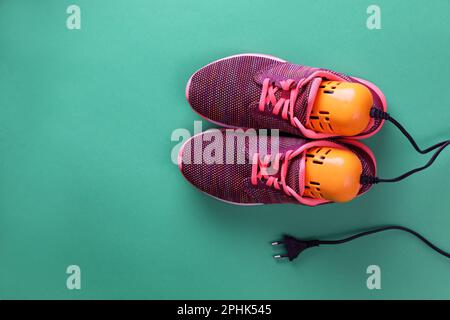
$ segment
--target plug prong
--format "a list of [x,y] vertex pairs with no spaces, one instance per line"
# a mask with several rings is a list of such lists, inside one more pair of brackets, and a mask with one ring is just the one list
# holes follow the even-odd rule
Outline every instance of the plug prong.
[[270,244],[273,246],[278,246],[283,244],[283,242],[281,241],[275,241]]
[[288,257],[287,254],[276,254],[278,255],[274,255],[273,258],[277,260],[283,259]]

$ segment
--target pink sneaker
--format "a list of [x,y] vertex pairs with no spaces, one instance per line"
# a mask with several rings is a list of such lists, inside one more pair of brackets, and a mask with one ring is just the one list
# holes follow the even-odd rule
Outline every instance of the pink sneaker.
[[195,72],[189,80],[186,89],[186,96],[193,109],[204,118],[221,126],[229,127],[278,129],[285,132],[313,139],[319,139],[342,136],[360,139],[368,137],[379,131],[385,119],[372,118],[371,112],[378,110],[386,112],[386,102],[383,94],[375,85],[367,81],[325,69],[292,64],[275,57],[259,54],[240,54],[215,61]]
[[181,172],[188,181],[202,191],[220,200],[234,204],[247,205],[285,203],[294,203],[312,206],[333,202],[346,202],[364,193],[370,188],[371,184],[360,185],[361,176],[376,177],[376,162],[370,150],[360,142],[353,140],[340,140],[336,141],[322,140],[308,140],[301,138],[280,136],[279,139],[249,134],[251,130],[213,129],[194,136],[184,143],[179,153],[178,162]]

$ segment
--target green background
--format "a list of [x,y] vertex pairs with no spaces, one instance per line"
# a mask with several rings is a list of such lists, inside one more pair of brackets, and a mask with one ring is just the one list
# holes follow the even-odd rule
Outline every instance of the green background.
[[[286,232],[303,237],[335,237],[366,227],[384,224],[402,224],[416,229],[437,243],[450,250],[449,177],[450,156],[444,152],[431,169],[398,184],[374,186],[371,192],[350,203],[313,208],[291,205],[237,207],[219,202],[197,191],[183,178],[169,156],[179,141],[171,141],[172,132],[179,127],[193,132],[193,121],[201,118],[192,112],[184,96],[185,83],[191,74],[206,63],[235,53],[254,52],[271,54],[295,63],[329,68],[375,82],[387,96],[389,111],[401,121],[424,147],[449,136],[450,10],[450,0],[418,1],[375,1],[381,8],[382,30],[369,30],[366,25],[368,1],[272,1],[174,1],[78,0],[68,1],[0,0],[0,298],[302,298],[450,298],[450,263],[407,234],[391,232],[340,246],[311,249],[294,263],[276,262],[270,256],[276,252],[268,243]],[[424,163],[428,157],[417,155],[401,134],[388,123],[379,134],[367,141],[377,157],[380,176],[391,177]],[[82,267],[82,290],[67,290],[65,268],[73,263]],[[382,290],[368,290],[366,268],[373,263],[382,267]],[[66,29],[66,8],[72,3],[81,7],[81,30]],[[203,121],[204,129],[212,126]]]

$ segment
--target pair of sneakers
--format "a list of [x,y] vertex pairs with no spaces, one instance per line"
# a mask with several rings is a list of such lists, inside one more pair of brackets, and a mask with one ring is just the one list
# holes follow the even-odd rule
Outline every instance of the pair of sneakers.
[[[181,147],[178,158],[178,165],[185,178],[200,190],[216,198],[233,204],[246,205],[284,203],[295,203],[313,206],[333,202],[346,202],[368,191],[373,184],[382,181],[397,181],[412,173],[407,173],[396,179],[379,179],[376,175],[376,160],[370,149],[358,140],[370,137],[380,130],[385,120],[390,120],[403,132],[418,151],[424,153],[437,149],[436,155],[449,144],[447,140],[422,151],[402,126],[386,113],[386,100],[381,90],[368,81],[326,69],[292,64],[276,57],[260,54],[240,54],[215,61],[201,68],[192,75],[186,86],[186,97],[194,111],[209,121],[229,129],[215,129],[204,132],[189,139]],[[272,135],[267,134],[269,128]]]

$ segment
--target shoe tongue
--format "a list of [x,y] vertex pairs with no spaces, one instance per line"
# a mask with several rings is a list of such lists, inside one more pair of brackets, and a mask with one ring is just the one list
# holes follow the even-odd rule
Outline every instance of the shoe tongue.
[[302,167],[303,159],[303,155],[299,155],[290,161],[286,176],[286,184],[298,193],[301,194],[303,189],[304,183],[304,171]]
[[310,114],[319,88],[322,81],[322,77],[316,77],[310,81],[304,86],[300,90],[298,94],[296,102],[294,108],[294,114],[300,121],[304,126],[306,123],[306,121]]

